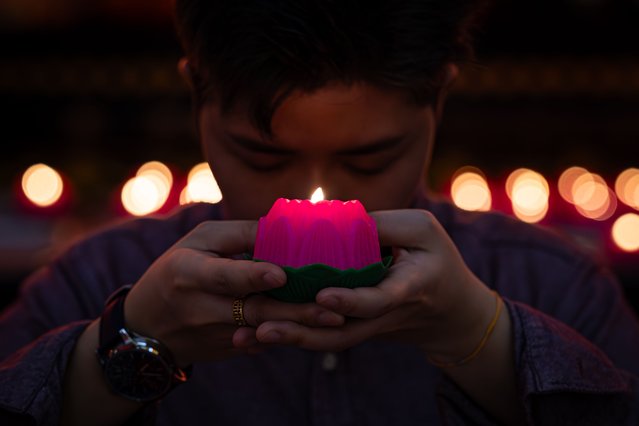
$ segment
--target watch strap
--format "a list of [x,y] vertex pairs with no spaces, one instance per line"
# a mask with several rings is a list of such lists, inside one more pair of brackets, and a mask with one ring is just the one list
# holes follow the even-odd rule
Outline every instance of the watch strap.
[[132,287],[130,284],[122,287],[112,294],[107,300],[105,304],[105,308],[101,317],[99,335],[99,345],[97,351],[101,359],[113,348],[123,341],[119,331],[125,327],[124,310],[124,304],[126,296]]
[[[111,294],[105,303],[105,308],[101,317],[99,331],[99,345],[96,352],[100,363],[104,366],[108,359],[110,351],[118,347],[123,341],[120,330],[124,329],[128,331],[126,328],[124,312],[124,305],[126,297],[133,285],[125,285]],[[173,386],[186,382],[192,374],[192,364],[182,368],[177,366],[170,351],[160,342],[155,339],[146,338],[130,331],[129,334],[135,337],[141,337],[148,341],[153,341],[155,346],[161,353],[163,357],[172,368],[172,380]]]

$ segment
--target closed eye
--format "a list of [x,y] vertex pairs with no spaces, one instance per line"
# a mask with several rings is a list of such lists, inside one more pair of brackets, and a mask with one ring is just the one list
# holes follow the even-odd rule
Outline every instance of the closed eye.
[[255,140],[235,135],[228,135],[232,152],[252,169],[259,172],[272,172],[277,171],[285,167],[292,159],[295,153],[294,151],[284,149],[277,147]]

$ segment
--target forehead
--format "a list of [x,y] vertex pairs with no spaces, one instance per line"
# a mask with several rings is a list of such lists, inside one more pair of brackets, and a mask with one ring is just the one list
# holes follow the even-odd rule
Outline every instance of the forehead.
[[[335,84],[326,86],[311,93],[301,92],[294,92],[286,98],[273,115],[271,124],[273,139],[272,143],[291,149],[307,149],[315,147],[338,150],[363,145],[370,141],[393,137],[415,131],[423,121],[421,114],[424,108],[418,107],[409,101],[407,95],[401,91],[387,90],[364,84],[350,85]],[[246,116],[236,115],[227,122],[227,130],[233,133],[240,132],[247,136],[258,137],[258,133]]]

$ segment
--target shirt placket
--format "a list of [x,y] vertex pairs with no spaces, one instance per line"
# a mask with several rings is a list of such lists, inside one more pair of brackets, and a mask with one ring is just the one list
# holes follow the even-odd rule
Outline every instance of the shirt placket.
[[345,361],[346,353],[320,352],[315,355],[313,366],[311,386],[311,421],[314,426],[354,425],[352,407],[347,385],[348,371]]

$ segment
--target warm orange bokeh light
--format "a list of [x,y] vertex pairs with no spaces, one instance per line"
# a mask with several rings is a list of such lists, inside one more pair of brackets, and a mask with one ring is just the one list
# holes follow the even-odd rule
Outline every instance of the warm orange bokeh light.
[[492,203],[491,193],[486,180],[480,172],[475,169],[463,168],[456,173],[451,186],[451,196],[455,205],[462,209],[472,211],[486,211],[490,210]]
[[173,177],[169,168],[161,162],[155,161],[144,163],[138,170],[136,176],[140,177],[142,176],[151,181],[156,188],[158,196],[152,211],[157,211],[165,204],[170,194],[173,183]]
[[153,161],[143,164],[138,170],[135,177],[126,182],[122,190],[121,197],[122,204],[126,211],[135,216],[141,216],[156,212],[165,204],[169,196],[173,182],[173,177],[168,167],[162,163],[157,161]]
[[521,220],[530,223],[534,223],[538,222],[544,218],[548,211],[549,188],[547,180],[540,173],[527,169],[517,169],[509,175],[506,184],[506,190],[508,195],[511,200],[514,214]]
[[639,215],[632,213],[628,213],[618,218],[613,225],[612,230],[612,236],[616,245],[624,251],[631,252],[639,250]]
[[533,182],[538,182],[541,187],[545,188],[544,192],[548,193],[549,189],[548,184],[545,178],[539,173],[529,169],[525,168],[521,168],[512,172],[508,177],[506,183],[506,190],[508,197],[512,200],[513,196],[513,192],[515,184],[519,185],[523,182],[529,180]]
[[157,184],[153,179],[143,175],[134,177],[127,181],[124,186],[121,193],[121,198],[122,204],[126,211],[135,216],[143,216],[157,211],[164,203],[166,199],[160,191]]
[[59,173],[52,168],[44,164],[40,163],[28,168],[22,176],[22,188],[25,195],[32,203],[40,207],[47,207],[52,205],[60,199],[63,191],[63,182]]
[[630,168],[623,171],[617,178],[615,182],[615,191],[620,201],[627,205],[636,209],[639,209],[639,169],[635,168]]
[[323,191],[321,187],[318,187],[313,193],[310,200],[312,203],[316,203],[324,200],[324,195]]
[[169,168],[164,164],[158,161],[151,161],[142,165],[138,170],[136,174],[138,176],[146,175],[149,176],[156,176],[163,180],[164,186],[170,190],[172,186],[173,182],[173,177],[171,172]]
[[589,173],[587,170],[581,167],[574,166],[567,169],[562,173],[559,179],[558,184],[558,189],[561,197],[566,201],[574,205],[573,192],[573,187],[576,181],[582,176]]
[[545,204],[542,209],[537,211],[531,212],[520,210],[513,206],[513,211],[516,217],[522,221],[529,223],[537,223],[544,219],[549,209],[549,205]]
[[209,167],[208,163],[204,162],[197,165],[192,168],[188,176],[187,185],[182,192],[180,196],[180,204],[186,204],[194,202],[198,202],[217,203],[222,200],[222,195],[219,187]]
[[590,219],[602,221],[611,217],[614,213],[617,206],[617,202],[614,193],[607,185],[604,179],[599,175],[590,173],[586,173],[578,177],[575,181],[572,188],[572,197],[577,211],[585,217]]

